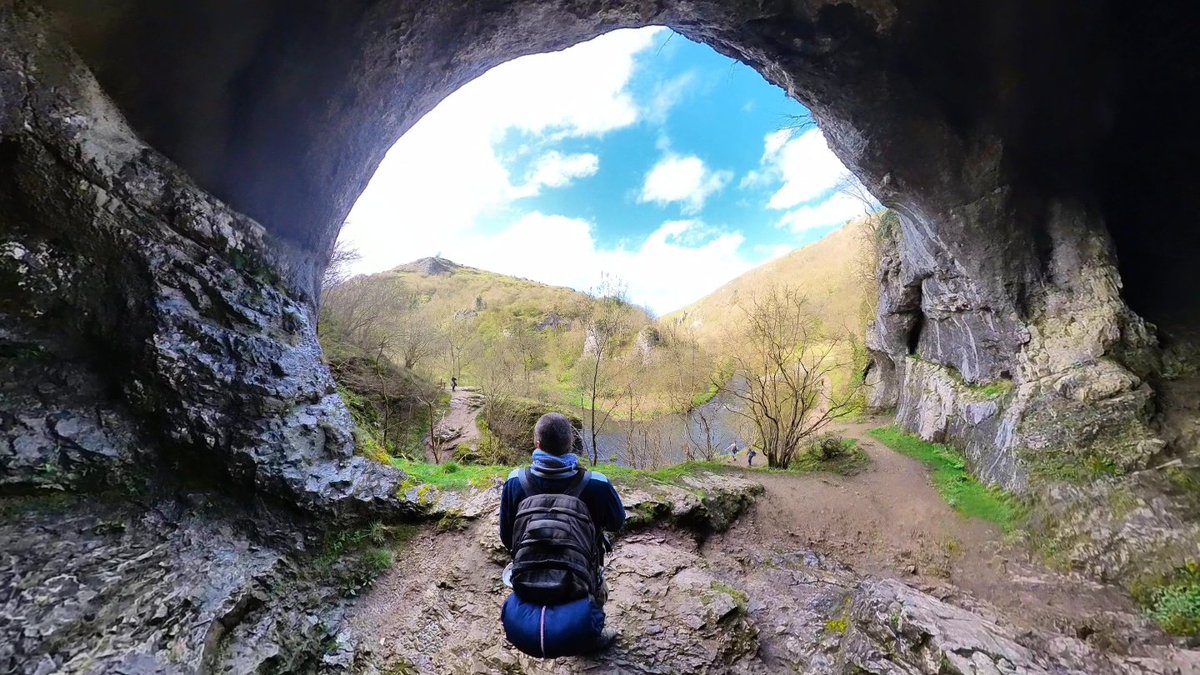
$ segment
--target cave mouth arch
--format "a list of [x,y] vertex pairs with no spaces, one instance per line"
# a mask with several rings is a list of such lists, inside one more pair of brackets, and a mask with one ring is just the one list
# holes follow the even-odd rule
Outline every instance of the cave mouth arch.
[[[298,286],[311,292],[341,224],[386,152],[402,134],[449,93],[499,63],[527,54],[559,50],[618,28],[663,25],[751,67],[812,110],[840,158],[882,202],[913,219],[941,228],[962,204],[980,207],[957,226],[967,247],[995,232],[1005,240],[1006,265],[980,265],[979,273],[1020,278],[1004,295],[1018,305],[1040,270],[1048,200],[1079,200],[1108,226],[1136,233],[1165,209],[1136,179],[1148,175],[1177,198],[1194,170],[1174,157],[1198,153],[1182,109],[1169,103],[1194,82],[1195,51],[1172,7],[1128,8],[1026,0],[989,7],[926,0],[787,3],[693,1],[604,3],[511,1],[487,5],[382,0],[368,4],[295,7],[283,0],[255,0],[230,8],[212,0],[175,8],[149,0],[126,0],[101,6],[81,0],[41,0],[142,136],[186,169],[201,186],[266,226],[298,260],[288,267]],[[1162,254],[1141,255],[1137,234],[1116,237],[1138,269],[1152,269]],[[1146,284],[1130,283],[1131,291],[1149,298],[1162,279],[1148,273]],[[981,206],[995,190],[1009,190],[1007,203]],[[1136,139],[1145,129],[1157,139],[1147,154]],[[1158,102],[1176,113],[1158,118]]]
[[355,258],[346,273],[378,274],[420,258],[439,257],[464,265],[586,292],[607,276],[623,280],[632,301],[661,316],[680,310],[782,252],[805,245],[874,210],[876,203],[832,153],[806,108],[746,66],[661,26],[613,31],[560,52],[532,55],[508,61],[455,90],[406,132],[389,151],[352,210],[339,236],[340,251]]
[[[31,69],[0,48],[16,78],[75,94],[103,122],[123,115],[151,148],[133,157],[115,153],[129,168],[164,178],[187,200],[139,204],[155,221],[104,251],[113,274],[84,269],[98,283],[54,298],[74,322],[68,325],[128,357],[139,372],[137,403],[163,416],[179,415],[178,435],[195,444],[233,451],[259,447],[248,464],[294,451],[279,427],[278,400],[322,401],[329,393],[308,319],[315,304],[317,279],[331,252],[337,230],[389,146],[438,101],[489,67],[524,54],[557,50],[615,28],[662,25],[753,67],[813,111],[833,151],[883,204],[902,216],[902,250],[885,281],[891,294],[881,308],[881,325],[913,313],[914,290],[924,319],[916,351],[932,366],[956,370],[969,385],[994,381],[1008,372],[1017,386],[1094,365],[1100,355],[1119,369],[1130,351],[1115,343],[1145,334],[1118,292],[1120,242],[1144,230],[1163,209],[1124,178],[1138,172],[1175,194],[1200,164],[1172,161],[1169,143],[1156,143],[1154,152],[1140,152],[1135,123],[1172,104],[1175,91],[1189,90],[1196,46],[1180,33],[1180,11],[1109,4],[1017,0],[1009,3],[948,3],[934,0],[669,0],[660,3],[518,0],[490,3],[420,3],[409,0],[297,5],[286,0],[251,0],[232,9],[214,0],[176,8],[154,1],[19,0],[14,6],[40,18],[47,9],[96,80],[87,73]],[[10,103],[0,119],[5,135],[25,145],[0,159],[20,171],[4,174],[3,190],[24,206],[22,252],[53,244],[77,264],[101,217],[113,218],[90,201],[69,213],[37,195],[26,199],[52,173],[70,203],[72,178],[113,125],[97,124],[89,138],[72,135],[79,127],[10,125],[30,111]],[[248,266],[240,249],[195,262],[209,272],[196,281],[157,264],[184,249],[167,247],[178,236],[228,243],[196,229],[197,211],[220,212],[226,221],[245,221],[256,254],[274,270]],[[246,302],[280,301],[254,316],[271,329],[251,336],[243,315],[206,304],[226,290],[214,281],[240,277]],[[211,375],[220,385],[181,390],[171,369],[234,361],[232,388],[246,385],[245,399],[232,403],[220,387],[230,388],[217,368]],[[1179,115],[1165,116],[1153,133],[1159,141],[1176,138],[1174,149],[1193,154],[1199,141]],[[223,433],[238,403],[263,433],[244,441]],[[871,349],[905,359],[907,330],[884,330]],[[226,348],[264,338],[281,362]],[[337,438],[313,441],[313,454],[352,447],[341,421]],[[137,339],[113,322],[89,317],[111,317],[113,306],[140,322]],[[180,324],[221,339],[185,342],[176,338]],[[74,57],[37,52],[43,63],[78,68]],[[266,397],[253,386],[287,384],[284,397]],[[1096,321],[1084,331],[1070,328],[1063,316]],[[31,96],[28,102],[52,108],[60,99]],[[59,147],[59,165],[50,164],[44,147]],[[46,295],[27,294],[22,301],[39,308]],[[1146,44],[1168,42],[1172,49],[1143,49]]]

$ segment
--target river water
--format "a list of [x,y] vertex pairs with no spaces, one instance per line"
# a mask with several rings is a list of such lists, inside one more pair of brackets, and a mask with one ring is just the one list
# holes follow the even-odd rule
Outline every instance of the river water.
[[[655,418],[651,420],[629,422],[610,419],[597,435],[600,462],[645,468],[677,464],[688,460],[687,450],[690,444],[694,452],[703,452],[706,444],[703,418],[708,419],[712,445],[718,453],[725,454],[732,444],[736,444],[738,450],[744,449],[748,442],[739,431],[745,419],[731,409],[739,403],[737,397],[723,390],[718,396],[696,410],[686,414],[680,413]],[[592,439],[588,424],[589,420],[584,419],[584,444],[586,453],[590,456]],[[632,450],[630,444],[630,429],[634,438]],[[617,410],[612,416],[620,416]]]

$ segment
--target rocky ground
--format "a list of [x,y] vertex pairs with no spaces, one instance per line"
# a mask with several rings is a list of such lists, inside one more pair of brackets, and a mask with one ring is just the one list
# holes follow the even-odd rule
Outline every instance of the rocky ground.
[[[477,493],[472,511],[479,514],[458,531],[428,531],[410,542],[373,590],[350,610],[350,624],[361,641],[357,664],[367,672],[497,672],[558,673],[586,671],[646,673],[701,672],[926,673],[1200,673],[1200,653],[1181,650],[1150,626],[1119,592],[1055,573],[1017,556],[1020,547],[951,513],[923,480],[906,484],[913,498],[886,504],[887,494],[875,493],[895,466],[919,473],[920,466],[894,454],[888,463],[853,479],[742,472],[688,476],[680,486],[654,484],[621,487],[633,520],[632,530],[618,541],[608,566],[610,623],[621,635],[612,650],[593,658],[544,661],[528,658],[507,646],[498,618],[506,592],[498,578],[507,558],[496,533],[496,488]],[[850,501],[862,504],[857,522],[829,515]],[[938,537],[960,537],[957,552],[938,548]],[[908,505],[916,508],[913,519],[904,518]],[[890,451],[871,448],[877,458]]]

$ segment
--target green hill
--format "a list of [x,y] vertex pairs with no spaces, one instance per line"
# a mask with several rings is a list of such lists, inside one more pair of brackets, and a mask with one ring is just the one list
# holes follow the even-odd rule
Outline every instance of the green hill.
[[490,313],[523,318],[539,322],[574,315],[591,300],[587,295],[565,287],[551,286],[530,280],[487,271],[458,264],[444,258],[432,257],[418,260],[399,266],[389,271],[368,276],[369,283],[390,283],[397,284],[417,295],[420,303],[433,314],[448,317],[457,313],[483,315]]
[[854,222],[814,243],[754,269],[736,278],[704,298],[662,319],[668,322],[677,320],[692,328],[700,342],[710,346],[716,345],[728,327],[742,316],[737,306],[772,285],[787,285],[800,289],[821,321],[831,329],[858,328],[867,287],[858,271],[862,264],[862,223]]

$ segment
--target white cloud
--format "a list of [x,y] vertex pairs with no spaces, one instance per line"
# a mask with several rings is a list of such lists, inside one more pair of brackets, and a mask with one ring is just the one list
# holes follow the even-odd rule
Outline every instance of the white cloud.
[[609,249],[599,247],[593,236],[591,224],[583,220],[532,211],[498,234],[470,236],[453,242],[442,254],[458,262],[536,280],[541,282],[584,290],[596,286],[602,273],[616,276],[626,283],[632,300],[660,314],[680,308],[710,293],[757,264],[739,253],[745,241],[741,233],[718,233],[697,220],[667,221],[643,240]]
[[[641,114],[628,89],[638,54],[649,48],[662,28],[615,31],[558,53],[528,56],[502,64],[455,91],[419,121],[390,150],[351,213],[340,239],[362,253],[354,272],[375,272],[449,248],[448,243],[472,230],[485,215],[502,212],[515,200],[595,172],[590,160],[576,154],[537,165],[524,184],[516,184],[494,147],[512,129],[551,138],[595,136],[637,123]],[[527,155],[539,151],[536,144],[517,150]]]
[[837,186],[848,173],[847,169],[829,149],[823,134],[816,128],[782,142],[779,131],[768,135],[765,142],[764,163],[774,168],[777,174],[782,180],[782,184],[768,202],[768,207],[774,209],[786,209],[819,198]]
[[724,188],[732,178],[732,173],[728,171],[711,171],[699,157],[668,154],[661,159],[646,176],[639,199],[643,203],[651,202],[663,205],[676,202],[683,204],[683,212],[689,215],[699,213],[709,197]]
[[515,190],[521,196],[533,196],[539,194],[542,187],[562,188],[576,179],[594,176],[599,169],[599,157],[592,153],[584,153],[565,155],[553,149],[541,156],[533,165],[527,177],[524,185]]
[[697,78],[695,72],[690,71],[667,81],[659,83],[647,107],[646,117],[649,121],[660,124],[665,122],[671,110],[679,104],[690,89],[695,85]]
[[797,234],[812,230],[841,225],[849,221],[867,214],[869,206],[859,199],[851,195],[839,193],[814,205],[807,205],[792,210],[783,215],[778,225]]
[[821,198],[836,188],[850,173],[829,149],[821,131],[815,128],[801,133],[791,129],[781,129],[764,136],[764,149],[759,168],[749,171],[739,182],[740,189],[756,189],[777,186],[766,206],[771,209],[784,210]]
[[767,134],[764,139],[764,148],[763,159],[764,163],[769,160],[775,157],[779,152],[792,138],[794,131],[790,129],[781,129]]

